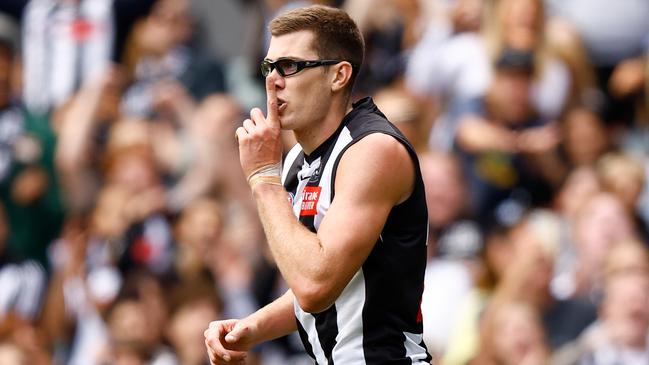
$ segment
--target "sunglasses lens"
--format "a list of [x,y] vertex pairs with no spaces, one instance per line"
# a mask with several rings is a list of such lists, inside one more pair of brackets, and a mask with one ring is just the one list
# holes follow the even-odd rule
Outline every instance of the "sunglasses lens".
[[291,75],[298,72],[298,68],[296,63],[294,60],[288,59],[282,59],[277,61],[277,66],[282,76],[286,76]]
[[272,64],[268,61],[267,62],[266,60],[261,63],[261,71],[263,76],[266,77],[271,73],[273,68]]

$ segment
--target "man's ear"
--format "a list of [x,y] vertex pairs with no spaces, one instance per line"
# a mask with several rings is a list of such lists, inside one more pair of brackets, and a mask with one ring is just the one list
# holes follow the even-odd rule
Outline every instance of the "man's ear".
[[352,65],[346,61],[342,61],[337,64],[332,66],[332,82],[331,87],[333,92],[337,92],[345,89],[351,80],[353,70]]

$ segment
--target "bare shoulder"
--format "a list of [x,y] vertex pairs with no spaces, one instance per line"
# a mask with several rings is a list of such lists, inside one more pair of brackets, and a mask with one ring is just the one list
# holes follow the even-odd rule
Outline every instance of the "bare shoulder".
[[413,160],[404,144],[391,135],[380,133],[372,133],[352,145],[342,156],[338,168],[336,180],[336,191],[340,191],[339,187],[344,189],[344,183],[354,180],[353,185],[357,187],[367,184],[366,188],[371,191],[378,190],[388,196],[392,196],[396,202],[401,202],[410,195],[415,179],[415,170]]

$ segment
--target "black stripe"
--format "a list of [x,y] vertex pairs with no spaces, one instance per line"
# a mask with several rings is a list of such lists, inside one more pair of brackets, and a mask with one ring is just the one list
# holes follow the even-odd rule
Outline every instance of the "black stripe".
[[308,339],[308,335],[299,320],[296,318],[297,327],[300,338],[305,348],[305,350],[310,357],[314,359],[314,365],[318,365],[317,360],[315,360],[315,355],[313,351],[312,347]]
[[284,183],[284,186],[287,192],[291,193],[295,196],[299,181],[297,175],[298,171],[300,171],[304,158],[304,153],[300,152],[295,159],[292,164],[289,168],[290,170]]
[[333,350],[336,344],[336,338],[338,334],[337,319],[337,313],[335,305],[332,305],[331,307],[323,312],[312,314],[315,318],[316,328],[321,346],[324,352],[329,365],[334,365],[332,356]]

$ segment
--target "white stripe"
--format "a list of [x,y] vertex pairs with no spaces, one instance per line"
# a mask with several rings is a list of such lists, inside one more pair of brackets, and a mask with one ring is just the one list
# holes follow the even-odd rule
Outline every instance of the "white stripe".
[[51,53],[47,55],[51,62],[50,78],[48,87],[54,105],[61,105],[73,91],[74,87],[74,76],[77,65],[77,54],[79,51],[76,46],[72,33],[72,25],[75,15],[75,5],[71,4],[61,4],[59,8],[50,16],[46,20],[51,26],[50,38],[46,40],[50,43],[51,49]]
[[404,332],[405,339],[404,344],[406,351],[406,356],[411,358],[413,364],[430,364],[425,361],[427,356],[426,349],[419,345],[423,340],[423,335]]
[[46,69],[48,55],[45,54],[46,47],[45,34],[48,24],[47,17],[53,6],[53,2],[46,0],[33,0],[28,3],[24,11],[24,15],[22,30],[23,34],[24,60],[23,78],[24,86],[24,91],[23,93],[26,104],[31,108],[41,111],[47,106],[48,102],[47,98],[49,95],[44,84],[44,81],[49,70]]
[[331,200],[331,184],[334,164],[341,152],[353,139],[352,139],[350,130],[345,126],[338,137],[333,149],[321,174],[320,185],[322,188],[317,207],[317,214],[314,218],[314,226],[317,230],[326,213],[330,206]]
[[95,0],[93,1],[84,1],[80,4],[82,16],[93,23],[93,31],[89,39],[82,43],[82,65],[79,65],[82,73],[82,79],[86,80],[101,76],[108,67],[114,45],[115,34],[114,33],[114,20],[112,4],[113,0]]
[[19,269],[20,280],[21,284],[15,306],[15,309],[24,319],[31,320],[35,319],[39,311],[41,303],[41,299],[45,289],[45,273],[41,265],[34,261],[30,260],[22,264]]
[[13,264],[7,264],[0,271],[0,288],[3,288],[0,291],[0,320],[4,319],[6,314],[11,311],[13,303],[20,290],[20,274],[17,266]]
[[348,284],[336,301],[338,334],[336,338],[336,344],[333,350],[333,360],[335,364],[365,364],[363,345],[363,320],[362,315],[365,302],[365,279],[361,268]]
[[327,361],[322,346],[320,343],[318,335],[316,328],[315,317],[312,315],[303,311],[299,306],[299,305],[296,299],[294,302],[294,309],[297,319],[301,324],[307,334],[309,343],[310,343],[315,357],[318,364],[326,365]]

